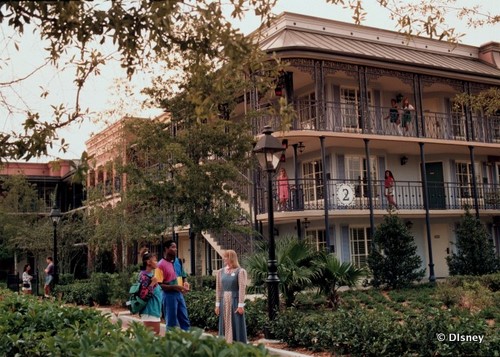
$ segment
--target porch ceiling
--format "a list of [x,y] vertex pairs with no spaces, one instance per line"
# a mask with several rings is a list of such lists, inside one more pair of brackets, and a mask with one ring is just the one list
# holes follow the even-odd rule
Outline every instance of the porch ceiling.
[[[311,131],[291,131],[277,134],[278,139],[288,138],[289,150],[288,155],[292,155],[291,145],[301,142],[305,145],[304,154],[315,152],[320,156],[320,136],[325,136],[325,146],[329,152],[333,148],[364,149],[364,138],[369,139],[369,148],[372,153],[383,152],[390,154],[413,155],[420,155],[419,142],[423,142],[421,138],[391,136],[369,135],[338,133],[330,133]],[[474,151],[475,155],[496,155],[499,151],[498,144],[478,143],[459,141],[425,139],[425,144],[424,149],[425,155],[444,155],[450,158],[460,155],[469,155],[469,146],[474,146]]]
[[434,53],[429,51],[417,50],[412,48],[372,42],[368,41],[334,36],[333,35],[285,29],[274,36],[265,40],[260,47],[265,51],[272,51],[290,49],[306,49],[310,51],[325,51],[333,53],[381,60],[387,62],[402,63],[412,65],[450,70],[457,72],[465,72],[495,77],[500,79],[500,70],[486,64],[474,58],[470,58]]

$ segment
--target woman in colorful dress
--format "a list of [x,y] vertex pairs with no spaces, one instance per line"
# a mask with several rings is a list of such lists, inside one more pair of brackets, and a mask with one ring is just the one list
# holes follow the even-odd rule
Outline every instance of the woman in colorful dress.
[[161,309],[162,303],[162,291],[159,285],[156,277],[154,277],[154,270],[157,266],[157,257],[145,250],[142,255],[142,266],[141,271],[139,274],[139,282],[141,283],[141,287],[139,295],[140,298],[147,301],[147,305],[145,307],[139,314],[145,326],[152,330],[156,335],[160,334]]
[[239,266],[237,254],[234,250],[226,250],[223,255],[225,267],[219,270],[216,277],[216,303],[215,312],[219,317],[219,336],[224,336],[228,343],[235,341],[247,343],[247,337],[245,317],[244,312],[247,277],[247,271]]

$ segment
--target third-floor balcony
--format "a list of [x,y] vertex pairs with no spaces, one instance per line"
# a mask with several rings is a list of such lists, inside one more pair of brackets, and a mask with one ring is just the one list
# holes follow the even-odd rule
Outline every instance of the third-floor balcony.
[[[468,121],[466,114],[454,112],[443,113],[424,109],[423,113],[418,113],[414,110],[407,112],[401,109],[396,116],[397,120],[389,115],[391,108],[382,106],[369,106],[365,108],[359,105],[336,102],[302,101],[295,101],[294,106],[296,115],[291,124],[290,130],[300,130],[343,133],[351,133],[398,136],[420,137],[434,139],[483,142],[488,143],[500,143],[500,116],[487,116],[473,113]],[[256,116],[254,126],[254,134],[259,134],[265,125],[270,125],[277,130],[282,127],[282,120],[281,116],[264,113],[260,116]],[[407,130],[402,126],[403,117],[410,121]]]

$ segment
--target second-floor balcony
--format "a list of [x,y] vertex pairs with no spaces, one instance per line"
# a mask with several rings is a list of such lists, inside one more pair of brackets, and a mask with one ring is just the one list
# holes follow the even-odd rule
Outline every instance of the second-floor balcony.
[[[273,193],[274,211],[286,211],[323,210],[325,206],[325,184],[322,180],[306,179],[299,179],[297,185],[295,179],[289,179],[285,185],[283,181],[273,180]],[[370,205],[368,184],[366,180],[338,180],[332,179],[326,181],[326,191],[328,195],[328,210],[368,210]],[[429,182],[428,187],[429,210],[463,210],[468,207],[472,209],[475,203],[473,183]],[[394,197],[399,210],[425,210],[423,184],[419,181],[397,181],[394,190]],[[500,210],[500,185],[479,183],[476,190],[478,208],[486,210]],[[384,180],[372,180],[371,190],[373,209],[378,210],[387,210],[389,206],[387,199],[384,195]],[[257,214],[267,213],[267,193],[265,189],[259,187],[257,197],[258,206]],[[344,184],[349,185],[354,198],[347,205],[344,201],[343,193],[338,190]]]
[[[423,113],[418,113],[414,110],[406,112],[400,108],[396,118],[389,115],[391,108],[382,106],[368,106],[364,108],[359,105],[336,102],[298,101],[294,103],[296,115],[291,124],[290,130],[312,130],[316,131],[384,135],[418,137],[434,139],[483,142],[488,143],[500,143],[500,116],[491,116],[472,114],[469,121],[464,113],[451,112],[447,113],[431,111],[424,108]],[[258,134],[266,124],[276,129],[282,128],[281,116],[264,113],[256,117],[254,125],[254,134]],[[410,121],[407,129],[402,125],[404,120]]]

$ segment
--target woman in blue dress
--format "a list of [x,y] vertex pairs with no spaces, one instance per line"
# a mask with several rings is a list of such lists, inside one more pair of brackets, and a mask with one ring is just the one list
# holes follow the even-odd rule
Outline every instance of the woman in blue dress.
[[223,255],[225,266],[217,272],[216,279],[216,303],[215,312],[219,317],[219,336],[224,336],[228,343],[235,341],[247,343],[247,338],[245,316],[244,312],[247,277],[247,271],[239,266],[237,255],[234,250],[226,250]]

